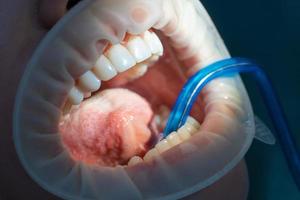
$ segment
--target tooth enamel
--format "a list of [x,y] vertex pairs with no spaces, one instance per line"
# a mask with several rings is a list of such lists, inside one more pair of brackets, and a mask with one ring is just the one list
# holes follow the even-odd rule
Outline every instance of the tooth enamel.
[[189,116],[187,119],[186,123],[187,123],[191,124],[194,128],[198,130],[200,128],[200,124],[197,120],[192,117]]
[[137,164],[143,162],[143,159],[142,158],[138,156],[133,156],[135,157],[132,157],[128,163],[128,166],[132,166]]
[[153,41],[157,49],[157,51],[158,52],[154,53],[160,56],[164,55],[163,54],[163,46],[160,40],[156,34],[154,33],[152,33],[152,35],[154,39]]
[[143,158],[139,157],[140,156],[135,156],[130,159],[128,163],[128,166],[133,166],[144,161],[149,161],[153,159],[153,157],[157,156],[161,153],[162,153],[188,139],[192,136],[190,135],[195,133],[200,127],[200,126],[199,122],[192,117],[189,116],[185,125],[183,126],[176,132],[175,131],[168,135],[167,138],[161,141],[152,149],[147,152]]
[[180,139],[184,141],[190,138],[191,136],[191,135],[186,129],[183,125],[182,127],[177,130],[177,135],[178,133],[179,138],[182,138]]
[[156,54],[160,56],[163,54],[163,47],[159,39],[156,35],[155,33],[151,33],[148,31],[147,30],[144,34],[143,38],[153,54]]
[[153,55],[146,61],[149,66],[153,65],[155,62],[159,60],[159,56],[157,55]]
[[166,139],[161,140],[158,144],[157,143],[155,147],[159,153],[164,153],[162,152],[166,151],[171,148],[171,146]]
[[197,131],[197,129],[195,127],[188,123],[187,123],[183,126],[190,134],[191,135],[195,134]]
[[167,140],[171,146],[172,147],[177,145],[181,143],[182,140],[180,139],[177,132],[172,132],[172,133],[168,135],[166,139],[167,139]]
[[69,102],[74,105],[77,105],[81,103],[84,97],[83,93],[78,89],[78,88],[74,87],[70,90],[68,97]]
[[134,37],[127,42],[126,46],[129,51],[133,56],[135,59],[137,63],[141,62],[151,57],[151,52],[149,48],[145,42],[139,37]]
[[149,161],[154,157],[158,155],[160,153],[156,150],[158,149],[152,148],[154,149],[149,150],[146,154],[143,159],[145,160],[143,161]]
[[99,59],[97,61],[93,70],[96,76],[102,80],[105,81],[112,79],[113,77],[117,75],[117,71],[116,70],[113,66],[111,62],[103,55],[101,55]]
[[91,92],[96,91],[100,88],[101,84],[101,81],[97,78],[93,72],[89,71],[88,71],[82,75],[79,79],[78,86],[85,91]]
[[130,68],[131,72],[130,70],[130,77],[128,78],[134,79],[142,76],[147,72],[148,66],[145,64],[141,63],[139,64],[138,64],[131,69]]
[[113,45],[108,51],[107,56],[109,60],[110,60],[114,67],[118,72],[123,72],[135,65],[136,63],[134,59],[125,47],[119,44],[115,44],[117,45]]

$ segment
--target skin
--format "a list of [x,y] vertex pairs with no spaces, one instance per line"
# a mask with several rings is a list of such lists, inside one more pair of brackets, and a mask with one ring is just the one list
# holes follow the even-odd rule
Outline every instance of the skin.
[[[20,163],[16,154],[12,138],[12,119],[14,102],[18,84],[21,78],[27,63],[39,43],[49,30],[64,14],[67,0],[28,0],[24,1],[16,0],[0,0],[0,58],[1,62],[0,87],[3,96],[0,99],[0,128],[1,132],[0,147],[1,160],[0,161],[0,197],[4,199],[58,199],[42,189],[27,175]],[[223,197],[229,197],[225,199],[245,199],[248,191],[248,180],[245,165],[243,161],[237,166],[231,172],[209,187],[187,198],[190,199],[223,199]],[[48,11],[53,9],[53,13]]]

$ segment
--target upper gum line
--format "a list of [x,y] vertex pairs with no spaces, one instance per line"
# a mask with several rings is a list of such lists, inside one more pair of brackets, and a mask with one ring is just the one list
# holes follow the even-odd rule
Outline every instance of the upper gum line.
[[[185,15],[179,16],[174,12],[169,12],[169,14],[156,22],[152,27],[161,31],[164,35],[170,39],[170,44],[178,55],[178,59],[184,63],[185,66],[185,60],[193,60],[193,62],[189,64],[187,75],[194,67],[198,69],[207,64],[220,59],[222,56],[214,46],[214,38],[208,37],[209,28],[205,21],[204,17],[197,17],[193,8],[189,3],[183,10],[185,12],[191,12],[192,18],[188,25],[185,23],[186,19]],[[154,32],[150,29],[143,33],[138,35],[131,35],[125,32],[123,41],[116,45],[109,44],[105,47],[103,53],[96,63],[101,59],[101,62],[110,67],[106,67],[105,75],[101,75],[100,71],[104,71],[103,67],[97,70],[97,66],[92,68],[88,75],[85,74],[78,79],[81,84],[75,85],[70,92],[69,97],[69,101],[74,104],[78,104],[86,97],[90,96],[90,93],[98,90],[101,85],[101,81],[105,81],[109,80],[118,74],[129,69],[134,66],[139,67],[139,70],[133,71],[133,77],[143,74],[147,69],[147,60],[152,56],[153,61],[158,59],[154,55],[162,56],[162,50],[158,53],[151,52],[149,55],[146,51],[142,51],[142,58],[137,58],[128,46],[128,43],[137,43],[143,41],[151,50],[151,44],[149,45],[145,39],[149,35],[153,35],[157,37]],[[176,6],[176,3],[172,4],[167,3],[162,5],[166,13],[172,6]],[[177,51],[184,47],[185,51],[183,52],[179,52]],[[191,32],[199,32],[199,34],[191,34],[190,30],[194,30]],[[200,23],[204,27],[198,27],[196,23]],[[161,47],[158,47],[162,49],[162,46],[160,42]]]

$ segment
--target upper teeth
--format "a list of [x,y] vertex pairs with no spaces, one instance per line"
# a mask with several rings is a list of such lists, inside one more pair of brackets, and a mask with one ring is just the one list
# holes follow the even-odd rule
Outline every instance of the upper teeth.
[[162,44],[159,39],[157,35],[156,34],[152,32],[146,31],[143,36],[143,40],[144,39],[146,43],[149,47],[153,54],[155,54],[161,56],[163,53],[163,48]]
[[114,66],[118,72],[123,72],[127,70],[136,64],[136,62],[133,57],[130,53],[124,46],[120,44],[117,44],[113,46],[108,50],[107,56]]
[[82,75],[79,79],[79,84],[78,84],[83,91],[92,92],[93,92],[99,89],[101,84],[101,82],[96,76],[93,72],[89,71],[88,71]]
[[108,59],[108,58],[103,55],[101,55],[99,59],[97,61],[93,70],[96,76],[102,80],[105,81],[109,80],[118,74],[116,70],[113,66],[112,64]]
[[83,93],[76,87],[74,87],[70,90],[68,98],[69,102],[71,102],[71,103],[76,105],[79,104],[80,104],[84,97]]
[[141,62],[147,59],[151,56],[151,52],[149,48],[145,42],[144,42],[142,38],[138,37],[135,37],[128,42],[126,46],[129,51],[133,56],[137,62]]
[[[96,62],[94,67],[90,70],[83,74],[78,80],[78,84],[73,87],[70,91],[68,100],[69,100],[71,104],[76,105],[81,103],[86,95],[99,89],[102,81],[107,81],[113,78],[119,73],[126,71],[134,66],[141,64],[141,66],[130,75],[138,77],[143,75],[147,70],[148,66],[153,60],[157,60],[157,56],[163,56],[163,48],[162,44],[157,35],[153,32],[146,31],[142,36],[130,36],[129,40],[124,44],[117,44],[110,47]],[[130,79],[134,79],[131,76]],[[152,59],[152,57],[156,57]]]

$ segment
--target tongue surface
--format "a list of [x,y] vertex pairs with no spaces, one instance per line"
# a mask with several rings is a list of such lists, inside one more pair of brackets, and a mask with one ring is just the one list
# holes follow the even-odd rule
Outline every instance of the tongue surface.
[[77,161],[81,161],[87,164],[93,164],[105,166],[113,166],[126,163],[133,155],[141,155],[145,153],[147,144],[151,137],[151,132],[148,126],[153,116],[153,112],[150,106],[146,100],[137,94],[125,89],[108,89],[84,101],[77,107],[71,109],[70,114],[64,117],[59,126],[60,133],[62,137],[62,142],[69,152],[72,158]]

